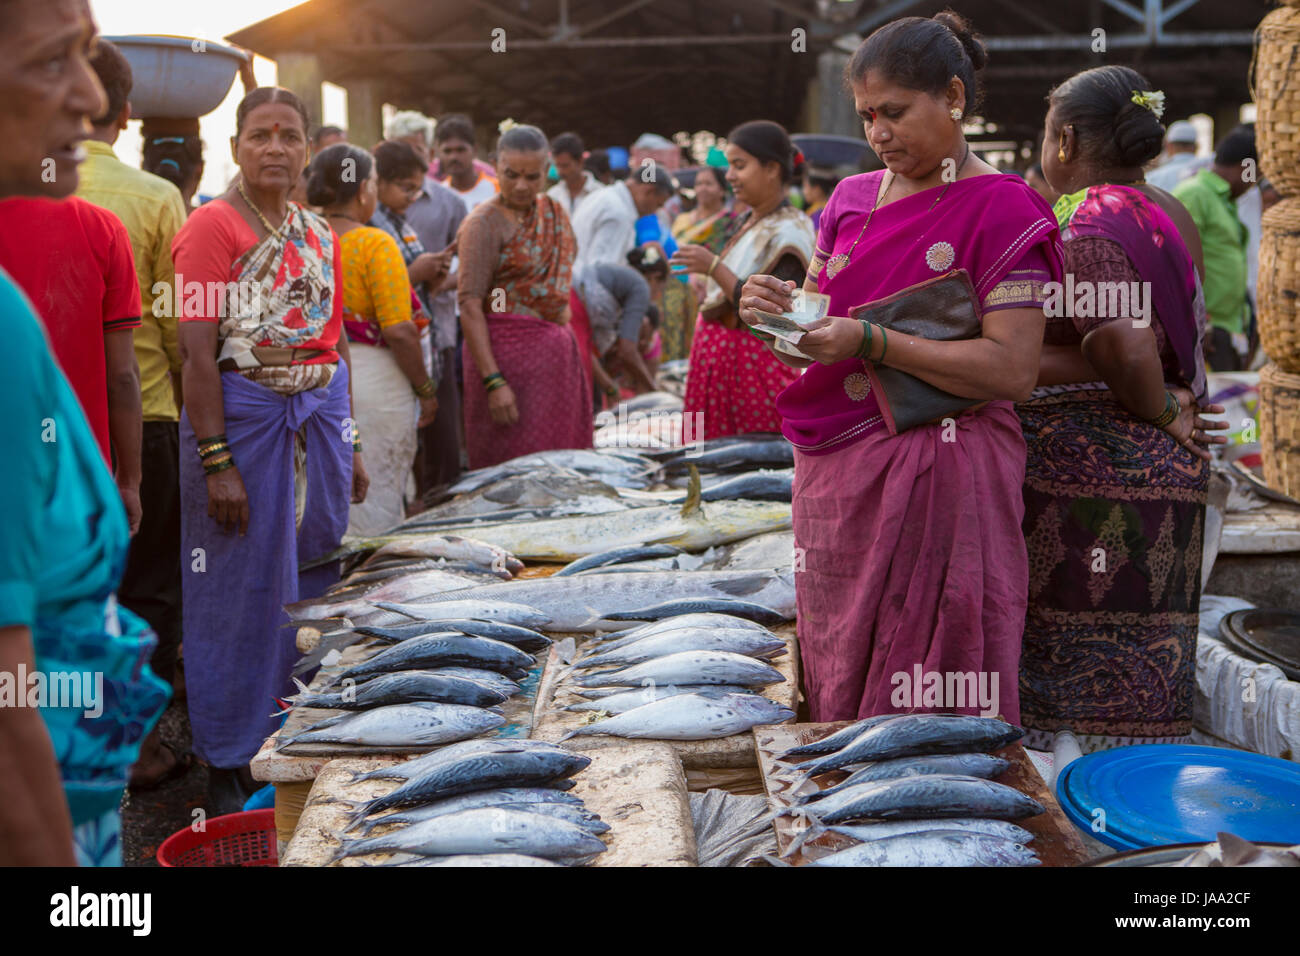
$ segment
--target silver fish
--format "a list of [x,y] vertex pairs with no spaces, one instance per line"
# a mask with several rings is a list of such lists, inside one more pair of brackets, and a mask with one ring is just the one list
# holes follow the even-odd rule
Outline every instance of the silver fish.
[[469,562],[482,568],[496,572],[506,571],[514,573],[523,569],[523,564],[515,555],[491,542],[454,534],[420,534],[416,533],[352,539],[334,552],[300,565],[300,571],[312,568],[354,553],[373,551],[367,563],[363,563],[362,569],[366,568],[369,562],[381,562],[388,558],[440,558]]
[[771,633],[767,627],[744,618],[722,613],[690,613],[639,625],[634,627],[596,637],[602,644],[602,649],[608,649],[661,632],[686,627],[709,628],[744,629],[767,633]]
[[1023,737],[1024,731],[997,719],[959,715],[910,714],[896,717],[868,729],[840,750],[800,767],[806,778],[851,764],[931,753],[953,753],[994,750]]
[[292,744],[315,743],[349,744],[379,747],[425,746],[462,740],[506,724],[506,718],[497,710],[463,705],[421,702],[385,706],[329,719],[279,742],[276,748],[277,752]]
[[712,484],[702,490],[701,500],[707,502],[711,501],[740,499],[790,502],[792,498],[793,468],[776,470],[759,470],[743,473]]
[[555,573],[554,577],[567,576],[591,569],[654,558],[672,557],[682,553],[680,549],[667,545],[633,545],[620,547],[580,558],[570,563]]
[[[769,607],[791,620],[795,612],[794,573],[763,570],[757,571],[632,572],[612,575],[579,574],[560,578],[550,577],[520,580],[478,587],[442,596],[426,604],[400,606],[400,610],[415,617],[441,618],[482,616],[478,614],[446,614],[442,607],[473,601],[487,607],[500,606],[502,602],[517,602],[531,607],[547,618],[548,630],[582,633],[611,628],[602,624],[608,614],[655,604],[667,593],[681,598],[736,599]],[[531,627],[543,626],[512,619],[508,622]]]
[[605,844],[585,829],[567,821],[539,814],[486,806],[433,818],[398,829],[384,835],[343,842],[333,860],[364,854],[387,852],[411,852],[426,855],[445,855],[512,852],[573,863],[586,862],[605,851]]
[[744,687],[733,685],[695,685],[665,686],[653,685],[630,690],[619,687],[608,689],[608,693],[595,689],[584,692],[588,694],[601,694],[598,698],[569,705],[564,709],[575,712],[596,711],[616,715],[665,698],[687,694],[697,694],[711,699],[734,693],[747,693]]
[[[394,623],[408,623],[412,620],[436,621],[468,618],[479,620],[497,621],[535,629],[552,625],[552,618],[538,609],[512,601],[498,600],[506,595],[501,591],[483,600],[480,593],[468,598],[469,592],[481,592],[483,588],[476,587],[461,592],[453,599],[417,604],[381,603],[377,606],[396,615],[384,621],[382,627]],[[367,626],[373,622],[363,622],[360,626]]]
[[624,487],[643,487],[647,484],[646,477],[655,467],[655,462],[635,455],[620,454],[610,451],[576,449],[578,450],[556,450],[522,456],[485,468],[465,473],[458,482],[446,490],[453,495],[464,494],[508,477],[545,471],[556,471],[574,473]]
[[784,811],[795,816],[813,816],[825,824],[867,819],[890,819],[970,816],[1013,820],[1042,813],[1044,809],[1038,802],[1017,790],[990,780],[949,774],[931,774],[858,784],[825,799]]
[[928,830],[880,839],[856,845],[811,862],[809,866],[832,867],[883,866],[888,867],[1030,866],[1038,865],[1040,861],[1033,851],[1022,844],[997,836],[960,830]]
[[747,686],[783,683],[786,677],[770,665],[742,655],[717,651],[687,651],[659,658],[616,670],[581,675],[575,679],[577,684],[586,687],[615,686],[638,686],[644,683],[663,684],[730,684]]
[[726,651],[760,659],[767,659],[778,655],[787,649],[786,641],[774,635],[748,630],[732,630],[688,628],[664,631],[583,659],[575,665],[579,670],[616,664],[633,664],[684,651]]
[[578,736],[604,734],[623,737],[674,740],[694,740],[717,739],[746,731],[754,726],[784,722],[795,718],[795,712],[767,698],[752,694],[732,694],[719,697],[707,697],[696,694],[686,694],[659,700],[574,730],[562,737],[561,741]]
[[839,833],[864,842],[910,833],[934,830],[962,830],[996,836],[1021,843],[1033,842],[1034,834],[1012,822],[995,819],[969,818],[938,818],[921,820],[904,820],[853,825],[835,825],[823,828],[827,831]]
[[490,738],[464,741],[447,745],[417,757],[362,773],[354,774],[353,782],[375,779],[387,779],[410,780],[424,775],[437,766],[455,761],[474,754],[535,751],[567,753],[553,743],[525,738]]
[[853,741],[865,731],[885,721],[901,715],[895,714],[875,716],[863,719],[827,736],[790,749],[782,753],[777,759],[782,760],[792,756],[817,755],[831,753],[839,750]]
[[535,654],[549,647],[552,642],[550,638],[532,629],[495,621],[478,621],[467,619],[450,619],[437,621],[417,621],[393,627],[381,627],[363,626],[356,628],[357,632],[390,643],[396,643],[412,638],[439,631],[458,631],[462,633],[507,642],[527,652]]
[[436,673],[469,679],[511,696],[519,692],[520,688],[519,684],[498,672],[486,669],[465,667],[450,666],[431,669]]
[[371,680],[333,692],[312,693],[300,682],[301,693],[292,698],[292,707],[352,710],[362,710],[384,705],[422,701],[488,707],[503,703],[511,695],[473,680],[432,670],[405,670],[376,676]]
[[411,854],[402,854],[402,859],[384,865],[411,867],[453,867],[457,868],[502,867],[514,868],[521,867],[559,867],[563,864],[537,857],[518,854],[501,853],[497,854],[486,854],[442,856],[419,856]]
[[[479,805],[541,814],[570,822],[594,834],[601,834],[610,831],[609,825],[603,822],[598,815],[588,810],[580,804],[534,801],[519,802],[499,801]],[[377,827],[388,824],[409,825],[462,810],[450,810],[433,812],[429,810],[430,804],[397,813],[364,821],[359,828],[363,836],[368,835]],[[462,807],[469,810],[474,807]]]
[[845,780],[834,786],[809,795],[806,799],[812,801],[819,800],[858,784],[909,776],[929,774],[950,774],[993,779],[1010,768],[1010,762],[1002,758],[983,753],[966,753],[962,754],[941,754],[906,757],[874,762],[854,772]]
[[731,598],[677,598],[633,610],[611,612],[604,615],[604,619],[616,621],[655,621],[695,613],[721,613],[744,618],[766,625],[778,624],[790,619],[789,615],[780,610],[750,601],[744,601]]
[[759,569],[773,568],[788,569],[795,567],[796,548],[793,532],[774,532],[754,537],[719,549],[709,566],[716,570]]
[[447,814],[480,807],[509,805],[516,808],[537,803],[558,804],[581,809],[584,803],[578,798],[563,791],[546,788],[504,788],[468,793],[381,816],[371,817],[361,822],[358,827],[364,836],[376,827],[384,825],[404,825]]
[[527,671],[536,665],[533,657],[504,642],[451,632],[436,632],[390,646],[354,665],[335,678],[334,684],[375,673],[454,666],[467,666],[498,671],[508,676]]

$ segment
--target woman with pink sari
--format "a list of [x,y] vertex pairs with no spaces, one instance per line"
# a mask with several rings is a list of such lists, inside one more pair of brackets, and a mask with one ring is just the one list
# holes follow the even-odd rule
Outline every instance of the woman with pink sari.
[[[777,400],[784,435],[797,447],[792,519],[805,570],[796,576],[800,648],[811,715],[817,721],[926,710],[995,714],[1018,722],[1017,676],[1028,579],[1026,548],[1020,529],[1026,449],[1012,402],[1029,394],[1035,382],[1043,332],[1044,284],[1061,276],[1058,230],[1049,207],[1017,177],[1003,176],[972,154],[962,135],[962,118],[977,100],[976,74],[986,60],[984,48],[961,17],[946,11],[934,18],[900,18],[868,36],[849,63],[847,75],[868,139],[888,169],[847,178],[837,186],[822,214],[816,252],[803,288],[829,295],[831,322],[801,337],[799,349],[816,361]],[[968,275],[981,320],[975,337],[940,342],[846,317],[856,308],[960,269]],[[875,371],[898,370],[974,404],[955,414],[892,433],[873,383]],[[755,310],[788,310],[793,283],[754,275],[742,290],[742,318],[752,326]]]
[[570,320],[569,301],[576,250],[575,235],[561,206],[543,192],[549,147],[545,135],[534,126],[514,126],[502,135],[497,146],[498,195],[477,205],[461,225],[457,238],[460,261],[458,293],[465,344],[463,361],[466,445],[471,469],[489,466],[521,455],[553,449],[591,447],[593,434],[589,382]]

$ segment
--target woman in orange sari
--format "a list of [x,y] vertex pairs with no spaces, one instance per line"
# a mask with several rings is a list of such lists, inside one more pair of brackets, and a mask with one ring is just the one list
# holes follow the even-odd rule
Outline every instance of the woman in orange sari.
[[576,240],[565,211],[543,191],[549,146],[543,131],[531,126],[515,126],[502,135],[496,148],[500,190],[496,196],[479,204],[462,223],[457,239],[460,261],[458,292],[464,336],[465,431],[470,468],[481,468],[528,453],[553,449],[591,447],[593,433],[589,384],[568,318]]

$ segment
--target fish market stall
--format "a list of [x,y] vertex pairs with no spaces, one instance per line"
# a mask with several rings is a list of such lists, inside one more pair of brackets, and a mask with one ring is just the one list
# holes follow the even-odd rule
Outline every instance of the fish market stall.
[[[568,792],[610,827],[600,836],[607,848],[592,861],[593,866],[693,866],[696,861],[695,839],[680,762],[666,744],[647,742],[625,742],[621,748],[589,751],[591,763],[573,777],[574,787]],[[360,801],[393,791],[396,781],[381,778],[352,783],[353,774],[399,763],[394,757],[367,760],[341,759],[330,761],[316,779],[297,831],[281,859],[281,866],[330,866],[339,846],[339,837],[348,825],[349,809],[342,801]],[[366,858],[354,857],[338,861],[337,865],[352,866],[392,862],[391,854],[375,854]]]
[[[800,866],[863,843],[846,831],[863,831],[872,826],[881,827],[884,834],[902,836],[915,824],[917,833],[936,826],[933,820],[907,824],[877,808],[884,822],[832,829],[830,824],[818,835],[816,817],[799,817],[800,800],[820,787],[821,793],[845,781],[850,774],[835,768],[818,777],[814,784],[801,783],[800,764],[781,756],[790,750],[811,745],[860,722],[840,722],[774,725],[754,729],[758,759],[772,810],[787,812],[774,820],[779,852],[787,863]],[[983,828],[984,835],[1004,834],[1009,837],[1023,829],[1017,840],[1033,851],[1042,866],[1075,866],[1087,862],[1092,856],[1019,743],[1012,742],[975,755],[963,754],[941,758],[952,775],[980,773],[993,774],[987,781],[965,776],[966,786],[1000,785],[1015,792],[995,794],[1008,802],[1006,812],[991,808],[986,812],[999,818],[987,821],[970,814],[957,824],[945,821],[948,826]],[[920,775],[890,778],[880,772],[876,776],[887,783],[921,779]],[[820,757],[816,754],[809,754],[801,766]],[[903,761],[877,761],[874,767]],[[913,768],[924,771],[937,770],[939,766]],[[844,820],[852,822],[851,810]]]

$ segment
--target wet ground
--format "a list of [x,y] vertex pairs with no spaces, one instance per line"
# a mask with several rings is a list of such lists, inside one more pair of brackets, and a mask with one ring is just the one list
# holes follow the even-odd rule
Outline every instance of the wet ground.
[[[170,835],[189,826],[195,818],[194,811],[203,808],[206,799],[207,771],[195,761],[187,773],[152,790],[128,791],[123,804],[122,821],[123,863],[127,866],[157,866],[156,855],[159,845]],[[178,754],[188,753],[191,745],[190,729],[184,703],[173,700],[163,714],[160,724],[162,740]]]

